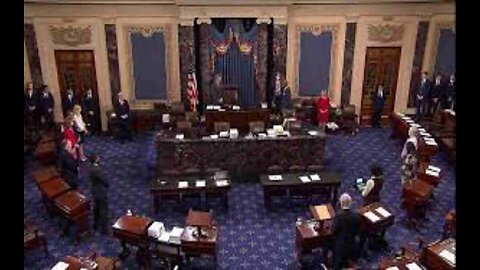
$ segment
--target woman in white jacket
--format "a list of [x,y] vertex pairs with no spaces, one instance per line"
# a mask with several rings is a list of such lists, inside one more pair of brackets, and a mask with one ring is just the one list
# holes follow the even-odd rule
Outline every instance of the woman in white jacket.
[[80,158],[83,162],[87,160],[84,154],[83,147],[83,143],[85,139],[85,137],[88,133],[88,131],[86,127],[86,123],[83,120],[83,118],[81,112],[82,110],[81,108],[78,104],[73,106],[73,117],[74,123],[77,133],[79,137],[79,154]]

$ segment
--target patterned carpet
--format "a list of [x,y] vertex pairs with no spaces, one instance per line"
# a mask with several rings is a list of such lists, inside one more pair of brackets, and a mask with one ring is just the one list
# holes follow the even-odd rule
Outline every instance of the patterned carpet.
[[[357,136],[334,135],[328,137],[326,151],[326,165],[331,170],[335,170],[342,175],[342,192],[346,191],[354,196],[354,208],[361,204],[360,194],[352,186],[353,181],[359,177],[368,178],[371,161],[377,161],[384,169],[386,177],[381,199],[395,214],[395,223],[386,233],[386,239],[394,250],[398,250],[398,246],[414,242],[416,236],[422,236],[428,241],[433,241],[441,236],[444,217],[448,211],[455,206],[455,170],[447,162],[446,154],[441,153],[434,158],[432,163],[442,169],[444,176],[440,184],[435,191],[435,198],[427,212],[426,220],[414,230],[405,225],[405,212],[400,207],[400,196],[401,190],[399,168],[399,155],[401,148],[400,142],[389,139],[390,129],[362,129]],[[274,206],[275,210],[268,212],[264,210],[261,184],[233,184],[230,196],[230,208],[227,213],[219,203],[212,202],[211,207],[219,227],[218,269],[292,269],[296,267],[294,223],[298,217],[309,218],[307,207],[300,203],[291,206],[285,201],[278,200]],[[175,225],[183,225],[188,208],[195,205],[194,201],[184,207],[177,206],[173,203],[164,204],[159,214],[153,214],[153,203],[149,190],[149,181],[154,178],[156,157],[153,134],[138,135],[133,142],[128,142],[122,145],[108,137],[92,137],[86,143],[86,154],[94,152],[100,155],[111,182],[109,193],[109,207],[111,224],[129,209],[137,213],[146,215],[163,222],[170,228]],[[58,261],[67,255],[83,256],[94,250],[106,256],[117,256],[121,250],[119,241],[112,237],[107,237],[92,233],[76,246],[73,237],[66,237],[61,234],[57,220],[49,218],[42,203],[40,194],[31,176],[31,172],[38,164],[30,158],[26,158],[24,173],[24,215],[39,226],[45,232],[51,256],[46,257],[42,251],[33,251],[25,254],[24,269],[49,269]],[[368,260],[361,259],[359,263],[363,269],[375,269],[380,257],[389,253],[370,251]],[[192,269],[212,269],[211,261],[207,258],[193,259]],[[81,170],[81,181],[79,190],[90,197],[90,186]],[[125,269],[138,269],[131,254],[124,264]],[[311,258],[311,263],[318,266],[322,259],[320,254],[315,253]],[[158,263],[154,262],[155,269],[161,269]]]

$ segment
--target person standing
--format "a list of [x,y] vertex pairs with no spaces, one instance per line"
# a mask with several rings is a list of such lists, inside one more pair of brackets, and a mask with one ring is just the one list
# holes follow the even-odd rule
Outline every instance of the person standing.
[[67,116],[68,112],[73,110],[74,107],[77,103],[76,99],[75,99],[73,90],[69,89],[68,91],[67,89],[67,94],[63,102],[63,113],[65,117]]
[[406,144],[407,153],[405,156],[402,161],[401,172],[401,184],[403,185],[408,181],[415,179],[417,175],[418,163],[417,153],[415,145],[410,141],[409,140]]
[[350,209],[352,203],[352,199],[350,195],[345,193],[339,197],[340,204],[342,209],[335,215],[333,222],[333,234],[334,238],[333,251],[333,258],[334,270],[344,269],[344,267],[348,267],[348,263],[351,261],[355,261],[358,257],[359,252],[360,216],[358,212]]
[[321,90],[321,96],[318,98],[317,103],[317,119],[319,126],[320,130],[325,130],[325,126],[329,119],[329,115],[330,101],[327,95],[325,90]]
[[74,124],[78,137],[78,143],[79,147],[78,148],[79,152],[79,156],[81,160],[82,161],[86,161],[86,158],[84,154],[83,145],[85,138],[88,133],[85,122],[84,123],[81,111],[82,112],[80,105],[76,104],[73,108],[73,118]]
[[412,142],[416,150],[418,147],[418,129],[415,127],[410,127],[408,131],[409,138],[408,138],[404,144],[401,154],[401,158],[404,159],[407,154],[407,146],[408,142]]
[[222,79],[222,75],[220,74],[215,74],[212,81],[210,88],[210,104],[219,105],[223,105],[223,94]]
[[37,125],[37,113],[38,101],[37,96],[34,92],[33,87],[33,85],[30,81],[27,85],[26,90],[24,96],[24,116],[25,126],[30,129],[35,129]]
[[39,105],[40,119],[43,129],[49,130],[53,126],[54,122],[53,112],[54,106],[54,101],[53,96],[49,90],[47,85],[43,85],[42,90],[41,97],[40,95],[38,103]]
[[450,109],[455,111],[456,104],[456,79],[454,74],[450,74],[450,79],[446,87],[446,101],[444,105],[443,109]]
[[431,84],[428,78],[428,72],[423,72],[422,75],[422,79],[418,88],[417,87],[416,98],[417,103],[416,106],[416,113],[415,120],[418,121],[422,120],[423,116],[428,112],[428,99],[430,92],[431,88]]
[[84,96],[82,104],[83,106],[84,118],[88,128],[92,134],[99,133],[100,131],[98,126],[99,118],[97,102],[97,100],[93,97],[92,90],[90,89],[86,91],[86,95]]
[[380,84],[375,92],[373,96],[374,108],[374,113],[372,119],[372,127],[376,128],[380,128],[381,126],[381,117],[383,110],[386,98],[384,91],[383,85]]
[[93,218],[94,222],[93,226],[94,230],[100,229],[101,234],[108,234],[108,194],[109,182],[100,164],[100,158],[96,155],[92,155],[89,157],[90,165],[88,175],[88,177],[91,183],[91,190],[93,201]]
[[121,143],[123,143],[125,139],[132,140],[132,136],[130,128],[130,109],[128,101],[124,98],[122,93],[118,93],[118,99],[115,103],[114,107],[115,111],[116,124],[117,126],[118,132],[117,136]]
[[440,103],[440,99],[442,95],[444,92],[444,86],[442,82],[442,77],[441,75],[437,75],[435,79],[435,82],[431,90],[430,99],[429,113],[431,116],[435,115],[435,114],[439,108]]
[[362,191],[362,195],[364,199],[363,205],[365,206],[376,202],[380,202],[380,196],[381,190],[383,186],[384,181],[383,176],[383,171],[381,167],[375,164],[374,163],[371,167],[371,176],[369,180],[367,180],[364,190]]

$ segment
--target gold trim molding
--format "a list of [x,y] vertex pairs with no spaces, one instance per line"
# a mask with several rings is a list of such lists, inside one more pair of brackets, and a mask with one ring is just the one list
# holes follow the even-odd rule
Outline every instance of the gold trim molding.
[[379,42],[384,43],[392,42],[401,40],[403,37],[404,30],[404,26],[403,24],[399,25],[386,24],[382,25],[369,25],[368,28],[368,37],[369,41]]
[[71,26],[65,27],[58,27],[50,26],[50,32],[53,43],[58,44],[74,47],[81,45],[90,43],[92,39],[92,33],[91,26],[83,27],[75,27]]
[[165,27],[163,26],[131,26],[127,28],[127,32],[128,34],[135,33],[140,33],[143,37],[148,38],[152,37],[154,33],[161,33],[165,32]]

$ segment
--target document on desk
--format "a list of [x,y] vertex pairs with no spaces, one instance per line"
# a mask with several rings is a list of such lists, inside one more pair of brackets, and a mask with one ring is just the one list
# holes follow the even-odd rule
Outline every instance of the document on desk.
[[397,266],[394,266],[386,268],[386,270],[400,270]]
[[269,180],[272,181],[281,181],[283,179],[282,176],[283,175],[269,175]]
[[426,145],[437,146],[437,143],[435,141],[427,140],[425,142]]
[[228,180],[218,180],[217,179],[216,184],[217,187],[228,186],[229,184],[228,185]]
[[418,131],[421,132],[426,132],[426,129],[424,128],[418,128]]
[[407,268],[407,269],[412,270],[423,270],[417,263],[413,262],[405,265]]
[[204,180],[197,180],[196,183],[196,187],[206,187],[206,181]]
[[428,137],[432,137],[432,135],[426,132],[424,132],[420,131],[420,135],[423,136]]
[[387,218],[392,215],[391,214],[391,213],[387,211],[387,210],[382,207],[377,207],[379,208],[375,209],[377,213],[378,213],[384,217]]
[[370,211],[367,212],[363,214],[363,215],[369,219],[371,221],[375,223],[376,222],[380,220],[380,218],[372,212]]
[[311,179],[307,176],[300,176],[299,178],[303,183],[307,183],[311,182]]
[[326,220],[331,219],[331,218],[330,214],[326,205],[317,205],[319,206],[315,206],[315,210],[320,220]]
[[318,132],[313,130],[309,131],[308,130],[308,134],[312,136],[317,136],[318,134]]
[[310,179],[313,181],[320,181],[321,179],[319,175],[317,174],[313,174],[315,175],[310,175]]
[[157,238],[158,240],[159,241],[163,243],[169,243],[170,237],[170,232],[166,231],[165,231]]
[[455,265],[455,254],[445,249],[443,251],[439,253],[439,256],[446,260],[448,262],[453,265]]
[[62,262],[58,262],[53,268],[50,269],[53,270],[66,270],[69,266],[69,264],[61,261]]
[[188,181],[179,181],[178,184],[178,188],[187,188],[188,186]]
[[435,166],[429,165],[427,168],[427,170],[435,171],[439,173],[440,173],[441,169],[440,168]]
[[175,226],[170,233],[170,237],[169,241],[170,243],[179,244],[181,243],[181,236],[184,230],[184,228],[179,227]]
[[438,171],[434,171],[427,168],[426,172],[424,172],[428,175],[436,177],[439,177],[439,173]]

